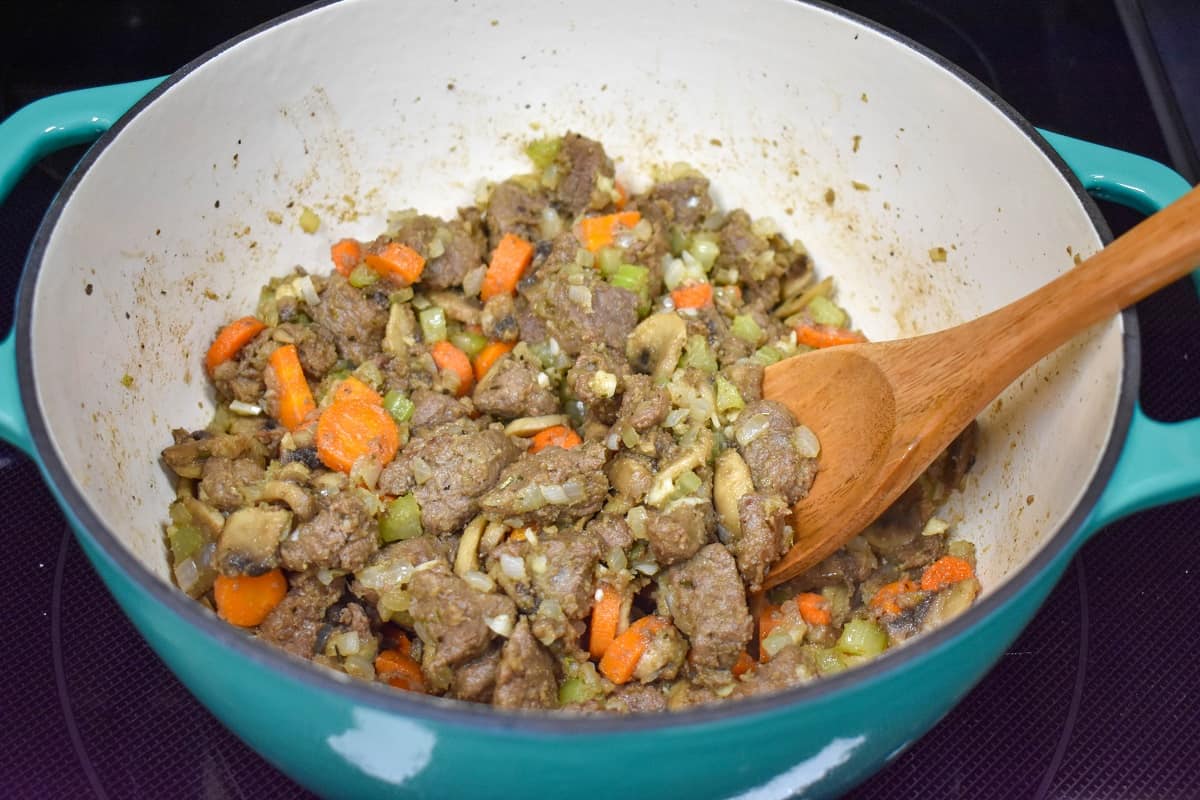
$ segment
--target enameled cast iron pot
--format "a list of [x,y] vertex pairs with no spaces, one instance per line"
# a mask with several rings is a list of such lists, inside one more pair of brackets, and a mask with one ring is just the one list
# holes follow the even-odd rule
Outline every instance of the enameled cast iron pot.
[[[927,730],[978,680],[1025,625],[1086,537],[1121,514],[1195,493],[1200,482],[1200,421],[1165,426],[1137,409],[1138,335],[1131,313],[1099,326],[1032,370],[984,415],[981,460],[948,513],[960,535],[977,542],[984,596],[953,623],[865,667],[778,695],[672,715],[616,719],[581,719],[499,712],[353,683],[251,641],[172,588],[160,529],[173,488],[157,457],[173,426],[202,427],[213,409],[200,360],[216,326],[253,308],[260,284],[296,264],[324,270],[330,242],[342,236],[374,237],[388,209],[413,207],[441,215],[473,200],[478,181],[526,170],[520,145],[537,134],[575,129],[602,140],[636,189],[651,165],[686,160],[712,177],[720,202],[770,216],[810,248],[820,272],[838,276],[841,299],[873,339],[928,331],[976,316],[1035,288],[1101,246],[1108,232],[1084,189],[1151,212],[1187,189],[1175,173],[1138,157],[1035,130],[968,76],[887,30],[829,8],[780,0],[741,2],[609,0],[602,14],[575,4],[354,1],[308,8],[249,32],[165,79],[54,96],[25,108],[0,125],[0,194],[37,156],[100,135],[42,223],[24,273],[15,332],[0,346],[2,434],[37,461],[93,564],[131,620],[184,684],[246,742],[307,787],[332,796],[568,796],[583,790],[613,797],[828,797],[865,778]],[[315,236],[300,232],[296,217],[304,204],[317,210],[323,222]],[[930,259],[936,246],[949,251],[944,264]]]

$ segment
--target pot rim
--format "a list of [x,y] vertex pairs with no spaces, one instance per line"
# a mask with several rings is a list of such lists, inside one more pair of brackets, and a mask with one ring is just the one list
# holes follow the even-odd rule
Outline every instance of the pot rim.
[[[166,91],[227,50],[274,27],[330,5],[338,0],[320,0],[269,20],[226,41],[179,68],[140,100],[93,144],[69,176],[39,225],[21,277],[16,324],[19,387],[32,441],[46,479],[71,518],[77,535],[89,537],[111,564],[175,617],[171,623],[192,625],[211,641],[308,688],[342,695],[350,702],[424,721],[451,724],[493,733],[517,732],[536,737],[584,736],[693,727],[726,722],[742,723],[859,688],[882,675],[904,669],[947,644],[1002,609],[1022,593],[1075,541],[1111,476],[1125,441],[1139,390],[1140,336],[1134,310],[1123,310],[1123,359],[1120,394],[1108,443],[1088,487],[1064,523],[1043,544],[1031,560],[957,618],[911,643],[857,668],[801,686],[739,700],[668,713],[594,716],[581,724],[578,714],[510,711],[468,702],[415,696],[368,682],[338,679],[326,669],[261,643],[230,625],[143,566],[89,506],[54,449],[36,396],[29,331],[32,322],[34,290],[50,238],[61,213],[97,158],[129,122]],[[1113,236],[1098,208],[1063,159],[1016,110],[975,77],[932,50],[872,20],[818,0],[791,0],[872,30],[913,51],[961,81],[1001,112],[1061,172],[1106,246]]]

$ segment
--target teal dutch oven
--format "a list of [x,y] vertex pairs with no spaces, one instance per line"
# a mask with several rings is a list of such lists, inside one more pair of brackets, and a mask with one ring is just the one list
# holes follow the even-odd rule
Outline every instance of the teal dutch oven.
[[[837,275],[841,300],[873,339],[933,330],[976,316],[1035,288],[1102,246],[1109,235],[1088,193],[1151,213],[1188,189],[1172,171],[1139,157],[1035,129],[969,76],[890,31],[824,6],[779,0],[741,2],[609,0],[603,12],[549,1],[436,3],[354,0],[308,7],[241,36],[162,79],[47,97],[0,124],[0,194],[32,163],[53,149],[97,139],[48,212],[27,260],[14,330],[0,346],[0,432],[37,462],[92,563],[132,622],[181,681],[238,736],[297,781],[324,795],[363,797],[568,797],[583,789],[617,797],[766,798],[835,796],[877,770],[934,725],[985,673],[1024,627],[1085,539],[1121,515],[1195,494],[1200,483],[1200,421],[1163,425],[1138,408],[1138,332],[1130,312],[1097,326],[1033,368],[982,416],[981,456],[964,492],[943,512],[959,535],[977,542],[984,594],[973,608],[944,627],[864,667],[771,696],[673,714],[596,719],[504,712],[358,683],[260,645],[172,588],[161,529],[173,488],[157,458],[173,427],[199,428],[214,408],[200,360],[216,326],[251,309],[264,279],[298,264],[323,269],[331,242],[343,236],[373,238],[389,209],[416,207],[440,215],[471,202],[480,182],[525,170],[520,148],[531,137],[573,128],[600,139],[617,158],[618,175],[637,189],[657,165],[686,160],[712,177],[719,202],[771,216],[785,233],[803,239],[820,273]],[[297,218],[308,207],[322,219],[317,233],[302,233]]]

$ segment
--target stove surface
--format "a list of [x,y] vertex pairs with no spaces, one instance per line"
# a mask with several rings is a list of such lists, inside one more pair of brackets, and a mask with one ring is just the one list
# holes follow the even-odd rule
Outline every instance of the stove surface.
[[[1200,594],[1195,571],[1200,563],[1200,502],[1192,501],[1138,515],[1111,527],[1085,546],[1032,624],[984,681],[926,737],[852,794],[852,798],[1186,798],[1200,796],[1196,780],[1200,749],[1200,669],[1200,627],[1193,621]],[[7,554],[0,562],[0,607],[13,635],[0,653],[3,683],[0,782],[6,797],[296,798],[309,796],[226,731],[166,670],[120,613],[84,557],[31,462],[0,445],[0,536]],[[1106,3],[927,0],[847,0],[843,5],[899,30],[958,63],[995,89],[1035,124],[1167,160],[1167,152],[1115,10]],[[53,1],[8,11],[0,64],[2,114],[49,92],[165,73],[226,38],[287,8],[287,3],[210,2],[203,14],[172,4],[103,2],[72,9]],[[1138,307],[1145,348],[1142,401],[1157,418],[1180,419],[1200,413],[1194,349],[1200,338],[1200,310],[1189,285],[1182,281]],[[47,159],[19,184],[0,212],[0,325],[8,329],[19,272],[38,221],[82,148]],[[1104,209],[1116,233],[1137,219],[1119,209]],[[1110,113],[1117,97],[1123,113]]]

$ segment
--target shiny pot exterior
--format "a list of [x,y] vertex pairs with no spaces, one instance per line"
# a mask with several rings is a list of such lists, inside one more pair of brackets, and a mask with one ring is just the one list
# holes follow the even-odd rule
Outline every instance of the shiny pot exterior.
[[[876,339],[933,330],[977,315],[1033,289],[1102,245],[1103,223],[1045,139],[968,79],[886,31],[827,8],[779,0],[740,3],[613,0],[601,19],[563,3],[411,3],[353,0],[309,8],[248,34],[182,69],[165,82],[111,87],[42,101],[0,125],[0,194],[37,155],[111,127],[70,180],[40,230],[23,280],[16,334],[0,344],[0,434],[35,456],[93,564],[146,639],[189,688],[244,740],[306,786],[334,796],[569,796],[581,786],[632,796],[753,797],[830,796],[863,779],[927,730],[978,680],[1028,621],[1086,535],[1123,512],[1196,492],[1200,428],[1154,424],[1136,410],[1136,331],[1130,314],[1097,327],[1033,369],[983,415],[984,447],[966,490],[946,511],[960,535],[977,542],[985,595],[964,617],[868,666],[778,695],[672,715],[599,720],[498,712],[357,683],[257,644],[172,588],[160,530],[173,487],[156,458],[174,426],[200,427],[213,412],[200,361],[216,325],[247,312],[266,278],[297,264],[323,270],[331,240],[375,236],[388,210],[413,207],[442,215],[473,201],[478,183],[526,169],[520,147],[531,137],[573,129],[600,139],[617,159],[618,175],[637,190],[657,166],[685,159],[712,177],[719,202],[772,216],[784,232],[805,241],[821,274],[834,274],[856,322]],[[1155,164],[1072,140],[1051,137],[1086,185],[1149,211],[1180,193],[1183,182]],[[323,223],[314,236],[298,229],[299,208],[315,208]]]

